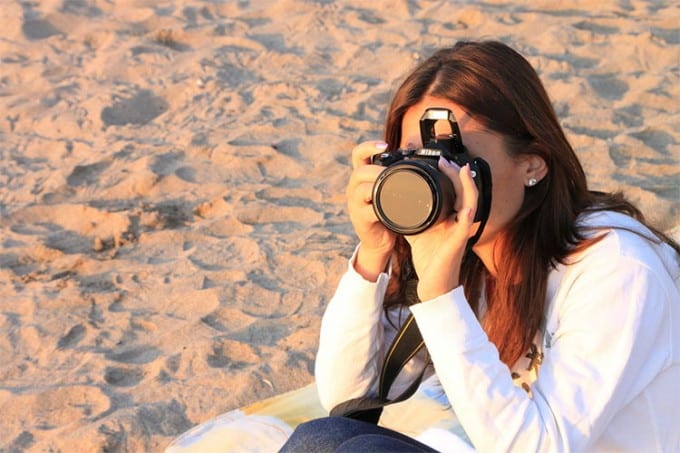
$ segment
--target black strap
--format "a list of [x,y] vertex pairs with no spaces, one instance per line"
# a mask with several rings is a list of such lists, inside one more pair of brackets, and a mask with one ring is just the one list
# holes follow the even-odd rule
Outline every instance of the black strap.
[[391,386],[401,370],[407,364],[424,345],[422,337],[412,314],[411,313],[399,330],[388,351],[382,369],[379,384],[379,397],[385,399],[387,398]]
[[381,372],[379,382],[378,397],[369,397],[365,396],[346,401],[333,408],[330,413],[331,416],[342,416],[377,424],[381,415],[384,406],[403,401],[415,393],[421,383],[427,364],[405,391],[391,401],[387,398],[390,388],[401,370],[406,364],[418,351],[424,347],[424,343],[412,313],[400,328],[387,353]]
[[490,167],[486,161],[480,158],[476,158],[472,160],[477,172],[479,172],[478,176],[475,180],[479,193],[477,210],[474,221],[479,221],[480,225],[475,235],[469,239],[466,247],[469,251],[473,245],[477,243],[483,232],[490,214],[492,198],[492,183]]

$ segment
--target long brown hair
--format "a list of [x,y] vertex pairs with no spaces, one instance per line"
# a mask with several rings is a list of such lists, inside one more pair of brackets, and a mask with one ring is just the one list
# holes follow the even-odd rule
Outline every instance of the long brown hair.
[[[490,339],[498,348],[501,360],[511,367],[529,348],[543,318],[548,274],[557,263],[563,263],[570,253],[588,246],[596,239],[586,239],[586,234],[577,228],[576,219],[583,211],[612,210],[625,213],[644,223],[643,214],[619,194],[607,194],[588,190],[584,171],[560,125],[549,98],[537,74],[527,60],[505,44],[494,41],[478,42],[459,42],[453,47],[440,50],[417,67],[405,80],[395,94],[388,113],[385,129],[385,141],[395,148],[401,141],[401,122],[407,110],[428,95],[447,99],[458,105],[488,129],[502,135],[509,156],[538,155],[547,163],[548,173],[539,183],[526,189],[523,205],[515,218],[504,229],[500,248],[494,251],[498,273],[494,280],[476,255],[468,253],[464,259],[461,278],[468,301],[478,314],[481,287],[486,287],[487,310],[483,319],[483,326]],[[401,237],[395,250],[397,259],[385,302],[385,308],[406,303],[405,288],[414,286],[406,283],[416,278],[410,263],[410,252],[407,242]],[[650,228],[662,240],[670,243],[678,251],[678,246],[656,230]]]

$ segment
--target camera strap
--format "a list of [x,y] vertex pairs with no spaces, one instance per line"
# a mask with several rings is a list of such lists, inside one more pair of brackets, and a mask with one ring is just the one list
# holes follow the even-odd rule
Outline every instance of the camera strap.
[[479,191],[477,211],[475,215],[475,220],[480,222],[479,228],[473,237],[469,239],[466,248],[469,250],[479,239],[483,232],[490,214],[492,198],[492,181],[490,168],[487,162],[480,158],[476,158],[472,160],[479,174],[479,183],[476,184]]
[[425,345],[414,318],[411,313],[399,330],[388,351],[380,373],[378,393],[378,397],[371,397],[365,396],[349,400],[334,407],[330,412],[330,416],[340,416],[377,424],[385,406],[403,401],[413,395],[421,383],[427,364],[408,388],[394,399],[388,399],[388,393],[394,381],[407,362],[411,360]]

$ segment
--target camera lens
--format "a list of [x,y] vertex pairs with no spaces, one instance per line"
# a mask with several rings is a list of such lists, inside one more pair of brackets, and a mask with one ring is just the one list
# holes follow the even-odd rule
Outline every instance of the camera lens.
[[407,228],[414,228],[426,221],[432,211],[433,202],[432,195],[432,189],[425,179],[420,175],[407,168],[403,168],[392,173],[385,181],[379,194],[380,199],[379,203],[385,216],[394,224]]
[[[400,234],[415,234],[423,231],[438,221],[442,213],[442,204],[445,198],[452,200],[453,189],[441,191],[442,174],[429,165],[418,161],[403,161],[385,169],[376,182],[373,192],[373,201],[374,209],[379,220],[390,229]],[[442,183],[450,185],[450,181],[446,180]]]

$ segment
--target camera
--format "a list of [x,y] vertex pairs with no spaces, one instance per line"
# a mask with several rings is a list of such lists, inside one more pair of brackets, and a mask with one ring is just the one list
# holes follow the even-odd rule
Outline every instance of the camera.
[[[472,174],[479,193],[478,206],[474,221],[481,222],[480,233],[488,217],[491,201],[491,174],[488,164],[482,158],[472,158],[464,147],[458,125],[453,113],[449,109],[439,108],[431,108],[426,110],[420,119],[419,125],[423,147],[419,149],[401,149],[380,153],[372,156],[372,163],[386,167],[376,180],[373,187],[372,200],[374,210],[380,222],[395,233],[403,235],[418,234],[452,214],[455,197],[453,185],[448,177],[437,168],[440,156],[461,166],[469,163]],[[438,135],[435,130],[435,124],[440,121],[447,121],[451,132]]]

